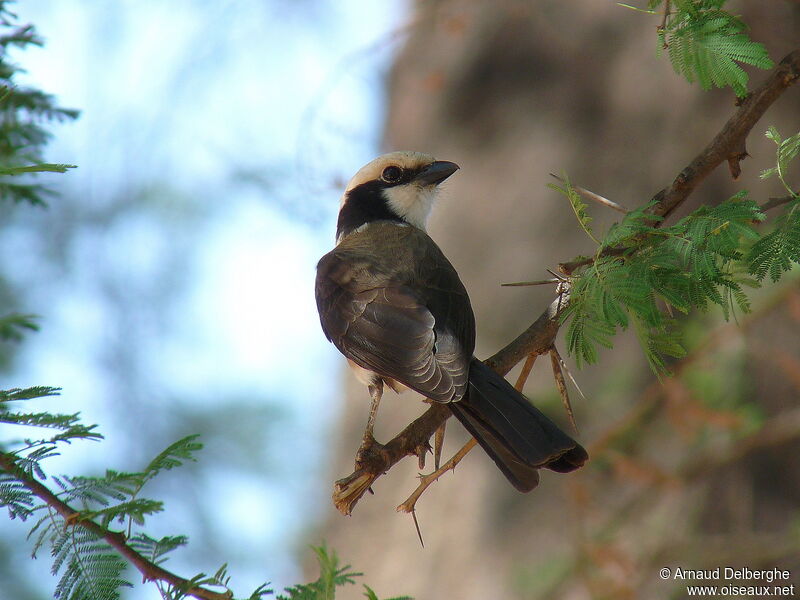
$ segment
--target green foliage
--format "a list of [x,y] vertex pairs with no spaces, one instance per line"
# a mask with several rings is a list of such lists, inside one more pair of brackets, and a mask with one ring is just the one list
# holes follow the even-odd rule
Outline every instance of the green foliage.
[[[28,536],[33,542],[33,556],[46,547],[53,558],[52,573],[59,577],[53,597],[62,600],[109,600],[119,598],[120,588],[133,586],[125,573],[132,552],[154,566],[163,564],[171,553],[187,544],[188,538],[182,535],[153,538],[144,529],[147,518],[164,510],[163,502],[140,495],[148,482],[196,458],[196,454],[202,447],[194,434],[172,443],[138,472],[123,472],[108,470],[100,477],[47,476],[43,463],[47,458],[57,455],[61,445],[80,439],[96,440],[103,439],[93,426],[82,425],[77,414],[67,415],[12,410],[10,403],[56,395],[60,389],[49,387],[0,390],[0,423],[57,431],[54,435],[3,442],[0,453],[0,507],[6,508],[11,518],[36,519]],[[287,600],[334,600],[337,588],[354,583],[361,574],[352,571],[349,566],[340,567],[338,557],[324,546],[314,549],[320,565],[320,578],[314,582],[290,587],[280,598]],[[226,565],[222,565],[213,575],[197,574],[180,587],[158,580],[156,584],[164,600],[178,600],[189,597],[192,587],[220,588],[220,593],[233,597]],[[265,582],[250,594],[249,600],[257,600],[272,593]],[[129,554],[123,554],[108,542],[112,538],[126,547]],[[365,584],[365,597],[378,600],[374,592]]]
[[594,236],[591,226],[592,218],[586,211],[587,205],[571,183],[566,175],[562,176],[563,185],[552,184],[548,184],[548,187],[564,195],[569,201],[575,215],[584,232],[596,243],[600,243]]
[[791,198],[784,213],[776,219],[773,230],[765,235],[752,246],[747,256],[747,260],[750,272],[760,281],[768,275],[774,283],[796,263],[800,262],[800,196],[786,180],[789,163],[800,154],[800,132],[784,140],[773,126],[766,131],[766,136],[777,144],[776,166],[761,172],[761,178],[768,178],[776,174]]
[[38,90],[16,85],[15,77],[22,70],[9,60],[8,51],[13,47],[24,49],[31,45],[40,46],[41,41],[32,25],[16,25],[16,16],[7,9],[7,2],[0,2],[0,199],[8,199],[17,202],[28,202],[32,204],[44,204],[43,197],[49,192],[46,188],[27,179],[11,182],[8,177],[18,177],[43,172],[63,172],[73,165],[45,163],[42,154],[50,135],[45,128],[46,124],[73,119],[79,115],[77,111],[58,107],[53,97]]
[[30,331],[38,331],[39,327],[34,320],[37,317],[34,315],[13,313],[0,318],[0,340],[9,341],[20,341],[23,337],[22,332],[26,329]]
[[[316,554],[320,569],[320,577],[312,583],[296,585],[286,589],[287,595],[279,595],[276,600],[334,600],[337,588],[346,585],[355,584],[355,578],[362,576],[362,573],[353,572],[349,565],[339,567],[339,560],[335,552],[329,552],[324,542],[320,547],[311,547]],[[365,591],[364,596],[370,600],[380,600],[370,586],[364,585]],[[392,598],[386,600],[412,600],[411,598],[405,596]]]
[[154,564],[162,564],[166,559],[166,555],[178,548],[184,546],[189,542],[187,536],[165,536],[158,540],[150,537],[145,533],[140,533],[129,538],[129,545],[148,560]]
[[[36,386],[22,389],[16,388],[6,390],[0,390],[0,403],[5,403],[15,401],[32,399],[58,395],[62,388],[46,386]],[[0,410],[5,410],[8,408],[0,404]]]
[[649,213],[653,205],[644,206],[627,214],[622,221],[611,226],[599,246],[595,257],[573,276],[569,303],[562,316],[563,321],[568,321],[567,344],[570,353],[576,356],[579,364],[597,362],[599,346],[611,348],[614,334],[632,323],[651,366],[658,374],[667,371],[665,357],[680,357],[685,353],[672,316],[672,308],[684,314],[693,309],[707,310],[710,306],[719,305],[726,320],[738,309],[745,313],[751,309],[744,287],[757,287],[768,274],[773,283],[800,261],[800,197],[787,181],[788,166],[800,153],[800,133],[784,139],[773,126],[765,134],[777,145],[775,166],[762,172],[762,179],[776,175],[789,193],[783,214],[777,216],[772,230],[762,235],[755,226],[766,219],[766,213],[743,192],[714,207],[703,206],[670,227],[659,227],[661,219]]
[[794,263],[800,263],[800,211],[798,207],[800,199],[795,199],[791,204],[788,211],[776,220],[774,229],[765,235],[752,246],[747,258],[750,272],[754,274],[760,282],[768,275],[773,282],[778,281],[783,273],[791,269]]
[[[45,459],[58,455],[63,446],[78,440],[102,440],[94,425],[81,424],[79,415],[16,410],[12,404],[59,394],[60,388],[39,386],[22,389],[0,390],[0,423],[15,426],[26,433],[31,429],[48,432],[38,436],[0,441],[0,507],[7,509],[10,518],[33,521],[29,536],[33,543],[33,556],[46,547],[53,558],[52,573],[58,577],[54,597],[60,600],[110,600],[120,598],[120,589],[132,586],[126,574],[129,561],[148,570],[147,578],[153,580],[164,600],[177,600],[191,596],[193,587],[220,588],[219,595],[234,600],[226,565],[222,565],[212,576],[200,573],[187,580],[171,574],[165,579],[159,570],[170,554],[188,543],[186,536],[178,535],[153,538],[144,529],[149,517],[164,510],[163,502],[141,496],[148,482],[192,460],[202,447],[194,435],[178,440],[156,456],[141,472],[107,471],[100,477],[48,476],[45,472]],[[47,190],[25,178],[40,172],[64,173],[71,165],[44,163],[41,154],[50,136],[43,125],[77,117],[78,112],[57,107],[52,97],[40,91],[17,86],[13,78],[21,69],[8,61],[8,48],[42,44],[32,26],[15,26],[15,16],[6,9],[7,2],[0,0],[0,198],[40,205]],[[301,597],[333,599],[336,587],[350,583],[358,574],[338,566],[338,558],[324,548],[316,549],[322,572],[317,583],[287,589],[290,598]],[[0,340],[18,341],[25,330],[37,330],[33,315],[10,314],[0,318]],[[257,600],[273,592],[263,583],[252,592],[248,599]],[[378,598],[366,587],[368,598]],[[12,184],[8,177],[22,178]]]
[[765,179],[777,175],[784,187],[791,196],[800,197],[793,189],[786,180],[786,176],[789,163],[797,157],[800,152],[800,132],[784,140],[774,126],[770,126],[764,135],[777,145],[776,154],[776,166],[762,171],[760,178]]
[[671,312],[687,313],[694,309],[706,310],[716,304],[727,320],[738,310],[748,313],[751,304],[744,288],[756,288],[768,274],[773,283],[800,261],[800,197],[787,181],[788,166],[800,153],[800,133],[784,139],[773,126],[765,134],[777,145],[775,166],[762,172],[762,178],[776,175],[789,193],[783,212],[776,217],[772,230],[762,235],[755,227],[766,219],[766,214],[743,191],[715,207],[702,206],[670,227],[659,227],[661,219],[649,213],[653,205],[644,206],[627,214],[622,221],[611,226],[599,246],[596,255],[573,275],[569,302],[561,318],[567,322],[567,344],[570,354],[575,355],[579,364],[597,362],[599,346],[611,348],[614,334],[633,325],[650,364],[657,373],[667,372],[665,357],[680,357],[685,353]]
[[51,533],[51,552],[53,559],[52,574],[61,575],[54,594],[55,599],[74,600],[83,600],[119,597],[119,587],[132,587],[131,583],[121,577],[128,564],[99,536],[83,527],[68,527],[58,519],[51,519],[56,522],[47,530]]
[[44,459],[57,454],[57,445],[61,443],[70,443],[75,440],[83,439],[96,440],[102,439],[101,435],[95,431],[95,425],[87,426],[81,423],[78,414],[56,414],[41,412],[13,412],[10,407],[11,402],[58,395],[60,388],[45,386],[38,386],[33,388],[0,390],[0,422],[9,424],[56,430],[56,434],[38,439],[27,439],[8,442],[0,441],[0,449],[11,452],[15,455],[17,466],[30,476],[44,477],[39,463]]
[[[201,587],[205,589],[212,588],[221,588],[222,594],[234,600],[232,591],[229,588],[230,578],[227,571],[227,564],[223,564],[214,575],[209,576],[204,573],[200,573],[191,579],[184,585],[179,587],[159,585],[159,590],[165,600],[182,600],[192,595],[190,592],[192,588]],[[260,600],[263,596],[272,594],[272,590],[267,587],[268,584],[260,584],[248,598],[248,600]]]
[[[132,532],[133,527],[143,526],[147,517],[163,510],[163,504],[156,500],[138,497],[144,485],[160,473],[175,468],[190,460],[201,447],[194,436],[189,436],[172,444],[152,460],[142,472],[125,473],[108,470],[103,477],[88,477],[50,476],[55,488],[51,495],[63,504],[56,506],[36,495],[28,480],[47,482],[43,461],[57,454],[60,445],[79,439],[98,440],[102,438],[95,430],[95,426],[86,426],[80,423],[78,414],[62,415],[40,412],[12,411],[9,405],[11,401],[27,400],[57,394],[58,388],[41,387],[0,391],[0,422],[57,431],[56,435],[13,441],[3,445],[4,458],[13,465],[0,472],[0,505],[7,508],[11,517],[25,519],[39,515],[28,536],[34,539],[33,555],[46,545],[53,559],[52,573],[59,576],[55,598],[71,600],[119,598],[119,588],[132,585],[122,575],[128,564],[109,544],[101,533],[115,523],[125,525],[124,539],[131,539],[131,547],[142,549],[161,563],[169,553],[187,542],[184,536],[175,536],[155,540],[142,531]],[[72,512],[65,518],[63,508],[67,504]],[[83,527],[82,522],[100,527]]]
[[336,587],[355,583],[354,578],[362,575],[362,573],[353,572],[348,564],[340,568],[338,558],[335,552],[329,553],[325,545],[312,548],[316,555],[320,568],[320,575],[317,580],[308,584],[299,584],[286,589],[287,595],[278,595],[276,600],[318,600],[334,598]]
[[764,69],[771,68],[774,64],[763,45],[750,39],[746,32],[747,28],[740,18],[724,11],[725,0],[674,0],[665,4],[664,0],[649,0],[647,12],[654,14],[668,10],[667,14],[663,16],[663,25],[658,28],[659,52],[666,48],[674,70],[691,82],[698,81],[703,89],[730,86],[739,98],[747,94],[748,75],[738,63],[748,64]]
[[568,349],[581,364],[597,361],[597,346],[611,347],[614,334],[632,324],[653,369],[659,373],[667,371],[665,357],[679,357],[685,354],[673,320],[660,306],[686,313],[693,309],[707,310],[711,305],[718,305],[727,319],[737,309],[748,312],[749,302],[742,286],[758,285],[739,269],[746,245],[760,239],[754,225],[766,217],[757,205],[741,193],[715,207],[704,206],[669,227],[655,227],[658,220],[647,214],[647,206],[631,212],[619,223],[610,228],[594,259],[573,277],[569,303],[561,319],[570,321],[566,332]]
[[0,506],[7,509],[11,519],[19,518],[23,521],[33,514],[33,508],[36,504],[34,496],[23,484],[12,477],[4,473],[0,473]]

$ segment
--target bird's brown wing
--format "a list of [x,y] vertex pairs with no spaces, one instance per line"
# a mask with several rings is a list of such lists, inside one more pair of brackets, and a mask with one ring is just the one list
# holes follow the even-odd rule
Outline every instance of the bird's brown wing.
[[344,355],[360,366],[397,381],[437,402],[459,401],[466,391],[474,340],[474,319],[467,295],[454,269],[427,235],[418,230],[396,232],[397,226],[386,225],[388,231],[382,232],[379,256],[369,245],[370,240],[359,239],[353,234],[335,249],[321,259],[317,269],[316,294],[321,323],[326,335]]

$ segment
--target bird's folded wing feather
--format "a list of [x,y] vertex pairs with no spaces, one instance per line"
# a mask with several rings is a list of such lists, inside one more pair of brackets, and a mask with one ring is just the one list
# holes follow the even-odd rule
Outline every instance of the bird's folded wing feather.
[[[471,310],[460,282],[455,287],[444,281],[430,281],[435,288],[437,300],[433,303],[425,301],[426,289],[420,289],[419,285],[409,285],[394,273],[380,273],[381,269],[365,263],[364,259],[353,260],[345,253],[334,251],[323,257],[318,266],[316,293],[322,327],[328,337],[344,355],[363,367],[397,381],[437,402],[459,401],[466,391],[472,348],[465,348],[470,342],[470,335],[465,341],[463,331],[473,328]],[[466,301],[467,324],[458,323],[457,316],[465,312],[449,305]]]

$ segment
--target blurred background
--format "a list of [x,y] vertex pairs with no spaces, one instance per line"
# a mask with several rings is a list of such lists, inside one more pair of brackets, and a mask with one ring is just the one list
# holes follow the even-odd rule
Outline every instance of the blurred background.
[[[3,387],[61,385],[63,396],[36,403],[41,410],[80,413],[107,436],[102,444],[78,444],[50,465],[51,472],[94,474],[102,469],[136,470],[180,436],[202,433],[200,461],[156,482],[149,495],[166,500],[166,511],[148,530],[155,535],[187,533],[191,543],[167,564],[185,576],[229,562],[233,588],[243,595],[266,579],[277,589],[318,576],[308,545],[325,540],[382,596],[406,594],[419,598],[682,598],[681,585],[657,577],[661,566],[784,568],[800,586],[800,294],[793,277],[754,293],[752,313],[727,326],[714,311],[684,320],[691,354],[675,366],[677,377],[660,382],[649,371],[632,335],[623,334],[596,366],[572,370],[587,399],[573,391],[573,409],[592,463],[570,477],[545,473],[536,492],[519,496],[477,450],[425,493],[416,508],[426,547],[421,548],[411,518],[394,510],[415,489],[417,466],[411,459],[393,469],[346,519],[331,507],[332,481],[349,473],[369,402],[320,331],[312,295],[315,261],[332,246],[339,195],[349,176],[378,153],[395,149],[417,149],[460,164],[432,218],[430,231],[459,271],[471,295],[478,322],[478,356],[491,355],[529,325],[552,299],[553,289],[498,287],[501,282],[546,278],[545,269],[592,249],[563,198],[546,188],[550,172],[566,172],[574,182],[632,208],[666,185],[710,141],[734,109],[732,92],[690,87],[655,50],[658,19],[606,2],[433,1],[420,3],[313,0],[81,2],[29,0],[14,7],[21,21],[34,23],[47,44],[13,57],[29,71],[22,81],[56,95],[61,105],[82,110],[79,120],[54,127],[47,160],[77,164],[76,170],[46,180],[58,192],[46,210],[4,206],[0,252],[0,294],[10,309],[41,314],[42,331],[1,352]],[[770,124],[787,136],[799,130],[800,90],[789,90],[753,131],[739,183],[721,168],[692,196],[692,202],[717,202],[745,187],[759,203],[782,192],[774,180],[760,181],[757,173],[773,164],[774,145],[761,135]],[[55,584],[47,557],[31,562],[24,523],[0,521],[0,599],[47,599]],[[800,3],[730,2],[777,62],[797,44]],[[424,408],[409,394],[384,401],[376,430],[378,440],[390,438]],[[536,366],[525,391],[543,410],[568,426],[545,360]],[[452,422],[445,452],[455,451],[467,436]],[[157,598],[156,588],[140,586],[126,598]],[[616,217],[592,208],[600,231]],[[362,598],[361,587],[343,588],[341,598]]]

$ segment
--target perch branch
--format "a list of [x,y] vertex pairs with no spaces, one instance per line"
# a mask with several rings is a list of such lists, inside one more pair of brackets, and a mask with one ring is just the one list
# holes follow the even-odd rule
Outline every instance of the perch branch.
[[[668,216],[685,201],[698,185],[721,163],[727,161],[733,170],[746,155],[745,140],[756,123],[766,111],[800,76],[800,48],[787,55],[759,87],[746,98],[712,141],[675,179],[672,184],[655,195],[656,204],[652,211],[654,215]],[[435,404],[385,445],[377,445],[360,457],[352,474],[336,482],[333,497],[337,509],[344,514],[350,514],[356,503],[378,478],[406,456],[424,454],[429,448],[428,440],[452,413],[446,406]],[[503,377],[519,362],[532,354],[539,355],[549,351],[559,330],[560,312],[568,300],[568,292],[555,299],[536,321],[509,344],[484,362]],[[591,263],[593,257],[560,264],[559,271],[570,276],[578,267]],[[610,248],[604,255],[620,254],[622,249]]]
[[[428,441],[434,433],[452,414],[447,405],[433,404],[428,409],[387,444],[374,446],[360,456],[351,475],[339,480],[334,484],[333,503],[342,514],[349,515],[358,501],[377,479],[406,456],[418,456],[428,450]],[[561,298],[557,298],[539,318],[524,332],[508,345],[484,362],[491,368],[503,376],[523,359],[532,354],[539,355],[548,352],[554,341],[558,331],[559,307],[564,305]]]
[[[420,483],[413,493],[402,504],[397,507],[397,512],[415,513],[415,504],[427,488],[449,470],[453,470],[468,453],[476,446],[477,442],[476,438],[472,438],[444,465],[439,467],[437,463],[433,472],[429,474],[425,475],[420,474]],[[525,363],[514,387],[521,393],[530,374],[538,354],[532,352],[527,358]],[[420,535],[420,542],[422,540],[418,525],[417,530]]]
[[121,533],[104,528],[93,520],[82,518],[79,512],[61,500],[47,487],[23,471],[17,464],[12,455],[0,451],[0,470],[12,476],[46,504],[60,514],[67,524],[84,528],[103,539],[123,557],[140,571],[145,581],[163,581],[188,595],[201,600],[230,600],[232,595],[228,592],[221,593],[193,585],[190,581],[175,574],[148,560],[129,545],[125,536]]

